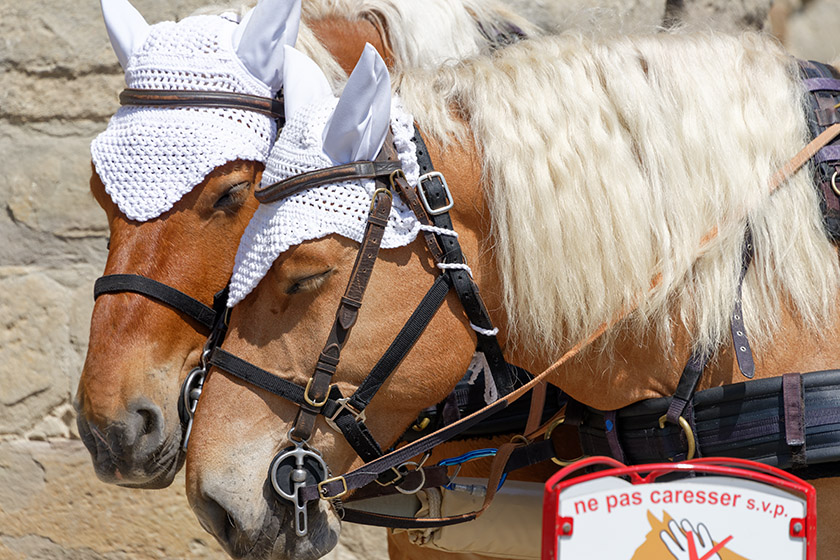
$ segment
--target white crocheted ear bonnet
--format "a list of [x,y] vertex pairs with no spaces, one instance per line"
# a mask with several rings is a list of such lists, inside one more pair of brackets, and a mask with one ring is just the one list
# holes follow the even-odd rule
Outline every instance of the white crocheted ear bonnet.
[[[216,167],[237,159],[264,162],[276,135],[276,124],[270,117],[248,110],[186,107],[178,108],[124,106],[112,117],[107,128],[91,144],[92,160],[107,192],[125,215],[132,220],[145,221],[160,216],[197,185]],[[282,81],[275,76],[281,69],[268,67],[278,63],[277,50],[282,55],[284,43],[296,39],[300,0],[264,0],[239,24],[230,16],[193,16],[178,22],[164,22],[149,26],[126,0],[103,0],[103,10],[112,43],[125,69],[125,78],[128,88],[233,92],[273,98]],[[257,12],[277,8],[278,1],[290,8],[289,22],[277,10],[268,21]],[[266,32],[267,21],[282,22]],[[253,54],[256,49],[270,50],[264,54]]]
[[[296,72],[292,81],[287,73],[285,98],[287,121],[271,152],[263,175],[262,184],[268,185],[299,174],[361,159],[373,159],[380,149],[389,121],[400,162],[410,185],[416,186],[420,172],[412,139],[414,131],[413,117],[405,111],[398,98],[390,99],[390,84],[384,64],[371,46],[365,53],[348,81],[340,101],[327,92],[328,97],[308,91],[291,91],[308,82],[301,75],[305,61],[298,65],[299,56],[286,55],[287,72]],[[260,205],[243,235],[236,257],[227,305],[232,308],[254,289],[280,254],[296,244],[335,233],[361,243],[375,186],[374,180],[339,183],[314,187],[273,203]],[[381,245],[384,249],[405,246],[416,238],[420,224],[405,203],[395,193],[389,219]],[[354,119],[356,124],[345,122],[345,138],[352,136],[352,140],[341,146],[325,146],[341,124],[336,121],[343,109],[339,107],[348,97],[370,95],[373,88],[378,88],[385,104],[367,115],[350,117],[344,112],[345,121]],[[382,64],[376,85],[362,83],[371,80],[375,71],[361,72],[364,64],[377,65]],[[377,116],[382,122],[381,137],[371,131]],[[317,102],[297,107],[297,100],[319,98]],[[371,111],[369,101],[366,110]]]

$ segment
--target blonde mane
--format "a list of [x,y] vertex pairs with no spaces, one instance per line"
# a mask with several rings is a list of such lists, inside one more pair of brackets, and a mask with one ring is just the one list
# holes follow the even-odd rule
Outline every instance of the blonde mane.
[[[745,283],[743,299],[748,330],[758,352],[778,326],[782,304],[791,305],[805,324],[816,329],[829,312],[838,288],[838,258],[824,231],[809,166],[769,197],[769,176],[808,142],[803,101],[795,62],[772,40],[756,34],[729,36],[707,31],[598,39],[577,34],[521,42],[489,56],[476,57],[455,68],[402,76],[402,98],[423,126],[438,137],[465,132],[443,107],[453,107],[466,118],[483,156],[485,189],[492,215],[492,240],[503,283],[504,300],[514,341],[552,358],[645,295],[629,326],[638,329],[655,329],[668,348],[674,325],[685,325],[697,345],[712,347],[726,341],[737,288],[747,215],[755,238],[756,258]],[[700,256],[701,239],[716,227],[719,234]],[[650,296],[652,280],[661,272],[661,280]],[[429,83],[442,95],[431,101]]]

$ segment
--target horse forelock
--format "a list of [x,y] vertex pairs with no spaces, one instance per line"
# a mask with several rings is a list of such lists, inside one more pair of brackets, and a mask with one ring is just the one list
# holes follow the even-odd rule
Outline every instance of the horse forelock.
[[[419,121],[437,140],[465,130],[448,111],[453,107],[466,118],[483,158],[485,192],[492,215],[492,243],[499,269],[511,336],[519,346],[545,349],[545,358],[553,358],[625,309],[640,305],[628,321],[633,329],[654,329],[669,348],[673,328],[687,328],[695,344],[711,347],[726,340],[736,296],[744,232],[749,216],[758,255],[746,280],[743,297],[747,327],[758,352],[779,325],[781,307],[790,305],[805,325],[815,328],[826,318],[838,286],[838,260],[824,232],[810,169],[806,167],[771,197],[768,190],[770,176],[808,142],[803,100],[794,62],[770,39],[754,34],[731,36],[705,31],[598,39],[578,34],[522,42],[488,57],[476,57],[458,67],[404,75],[401,80],[403,100]],[[700,252],[703,238],[716,228],[719,235]],[[659,273],[661,277],[653,291],[650,286]]]

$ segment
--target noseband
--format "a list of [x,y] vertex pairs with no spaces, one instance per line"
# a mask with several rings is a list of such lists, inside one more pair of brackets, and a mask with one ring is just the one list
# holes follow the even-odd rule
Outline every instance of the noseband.
[[[192,425],[192,419],[208,367],[209,352],[224,337],[227,293],[227,287],[215,294],[212,307],[175,288],[139,274],[112,274],[99,277],[94,283],[94,301],[104,294],[121,293],[138,293],[163,304],[181,313],[196,322],[202,332],[211,333],[200,358],[200,365],[189,372],[182,386],[179,397],[179,414],[186,430],[182,448],[186,449]],[[168,108],[193,107],[228,108],[257,112],[278,120],[281,126],[284,118],[282,93],[275,99],[251,95],[226,92],[184,90],[183,91],[141,89],[126,88],[119,95],[121,106],[144,106]]]

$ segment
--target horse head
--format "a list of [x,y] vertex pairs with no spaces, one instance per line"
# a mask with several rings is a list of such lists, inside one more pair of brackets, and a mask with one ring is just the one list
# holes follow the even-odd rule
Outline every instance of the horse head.
[[[359,242],[367,248],[366,223],[373,200],[379,201],[378,181],[363,179],[320,184],[259,207],[245,233],[237,255],[228,304],[233,307],[223,349],[314,395],[307,384],[312,374],[341,345],[340,360],[329,390],[352,396],[441,273],[424,243],[419,220],[399,194],[392,193],[381,242],[379,257],[360,256]],[[336,544],[340,521],[326,501],[309,505],[304,514],[309,528],[302,537],[295,503],[279,499],[273,487],[285,481],[266,477],[273,457],[298,449],[315,450],[333,473],[341,473],[361,461],[353,447],[320,416],[305,427],[296,420],[299,406],[217,369],[212,369],[205,384],[188,453],[187,468],[189,501],[204,527],[236,558],[317,558]],[[393,146],[408,183],[416,186],[420,171],[415,151],[413,119],[396,99],[392,100],[387,69],[374,50],[368,47],[354,70],[340,99],[333,98],[319,69],[303,55],[287,48],[286,107],[287,122],[269,157],[260,193],[271,191],[271,185],[302,173],[373,159]],[[475,337],[456,295],[450,291],[418,340],[365,407],[366,425],[380,449],[388,449],[416,421],[419,412],[443,400],[466,371],[475,350]],[[479,170],[471,146],[451,146],[444,160],[436,148],[432,155],[440,162],[450,184],[466,186],[456,193],[462,202],[450,214],[469,262],[479,263],[480,246],[489,225],[480,223],[481,197],[467,187],[478,185]],[[337,317],[336,309],[352,295],[359,275],[367,275],[362,306],[355,321]],[[480,285],[487,270],[475,263],[472,271]],[[318,347],[330,338],[319,358]],[[385,140],[390,127],[394,139]]]
[[[246,109],[215,107],[166,107],[124,105],[91,145],[93,165],[91,192],[108,216],[110,239],[105,275],[130,274],[145,276],[208,304],[229,278],[238,239],[256,207],[251,195],[277,131],[273,117]],[[90,344],[76,399],[79,429],[100,479],[124,485],[152,487],[167,486],[182,463],[182,427],[178,412],[178,385],[198,362],[208,328],[177,310],[139,293],[102,293],[95,304],[91,324]],[[187,90],[272,98],[281,87],[283,46],[296,41],[300,2],[264,0],[238,24],[232,16],[192,16],[181,21],[149,25],[126,0],[102,0],[102,10],[110,38],[131,91],[163,90],[164,94]]]

